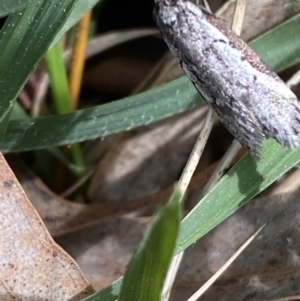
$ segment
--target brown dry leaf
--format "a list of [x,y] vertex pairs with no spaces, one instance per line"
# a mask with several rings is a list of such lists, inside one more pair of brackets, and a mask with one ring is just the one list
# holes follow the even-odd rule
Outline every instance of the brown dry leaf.
[[1,275],[0,286],[0,300],[32,300],[36,301],[41,300],[79,300],[93,292],[93,288],[91,286],[82,274],[74,260],[54,242],[37,213],[27,198],[23,190],[1,154],[0,157],[0,169],[1,181],[0,190],[1,200],[0,204],[1,226],[0,243],[1,247],[0,252],[0,271]]
[[300,191],[295,194],[287,194],[282,196],[259,198],[250,202],[187,250],[179,272],[171,299],[173,301],[186,300],[190,296],[215,273],[256,230],[265,223],[267,224],[259,236],[242,254],[211,288],[201,297],[201,301],[220,300],[241,301],[239,300],[256,301],[271,300],[300,294],[299,280],[300,276],[300,242],[299,238],[300,232],[299,214],[300,210]]

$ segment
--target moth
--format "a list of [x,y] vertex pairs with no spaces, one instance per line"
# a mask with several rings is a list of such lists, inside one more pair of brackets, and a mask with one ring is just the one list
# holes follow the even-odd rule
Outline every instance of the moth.
[[198,91],[217,114],[221,121],[233,136],[256,158],[260,158],[262,150],[262,143],[264,138],[274,138],[283,145],[293,148],[299,146],[300,138],[300,107],[298,99],[294,94],[276,74],[272,72],[253,50],[222,21],[204,9],[197,6],[190,2],[185,2],[181,0],[157,0],[154,10],[154,19],[164,39],[174,56],[177,57],[183,69]]

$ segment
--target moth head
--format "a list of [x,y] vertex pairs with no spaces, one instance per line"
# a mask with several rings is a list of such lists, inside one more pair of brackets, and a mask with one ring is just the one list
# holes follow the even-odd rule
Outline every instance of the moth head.
[[163,26],[167,26],[171,28],[173,28],[175,25],[177,21],[179,12],[178,2],[180,2],[180,0],[155,0],[156,4],[153,12],[154,14],[154,18],[159,28]]

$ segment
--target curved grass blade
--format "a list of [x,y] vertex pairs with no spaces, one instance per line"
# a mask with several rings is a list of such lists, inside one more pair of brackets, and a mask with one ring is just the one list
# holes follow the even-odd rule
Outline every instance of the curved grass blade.
[[132,300],[137,301],[159,301],[164,282],[165,277],[174,252],[181,218],[181,200],[183,196],[178,188],[175,188],[174,192],[168,202],[160,208],[154,217],[150,227],[147,231],[138,249],[131,259],[124,276],[118,301],[124,301]]
[[[193,244],[242,206],[250,200],[257,194],[266,188],[292,167],[296,165],[300,160],[300,149],[290,150],[285,148],[272,139],[264,142],[264,150],[261,161],[257,162],[248,154],[241,159],[215,186],[187,216],[182,220],[177,246],[175,250],[176,254],[184,250]],[[87,301],[113,301],[117,298],[122,280],[122,277],[100,292],[93,295],[98,298],[92,299],[84,299]]]
[[265,189],[277,179],[300,161],[300,149],[291,150],[284,147],[279,144],[273,139],[265,140],[262,159],[257,162],[248,154],[243,157],[215,186],[209,193],[205,195],[192,211],[183,220],[180,232],[176,254],[190,246],[242,206],[256,195]]
[[159,120],[187,110],[194,107],[201,99],[198,93],[194,92],[194,86],[185,78],[173,82],[169,85],[162,87],[112,103],[67,114],[38,118],[29,120],[15,121],[10,122],[4,141],[0,142],[0,147],[3,152],[35,149],[64,144],[69,144],[99,137],[104,137],[110,134],[127,130]]
[[100,291],[93,294],[84,299],[80,300],[83,301],[116,301],[120,292],[121,287],[122,283],[122,278],[119,278],[119,279],[115,281],[109,286]]
[[[300,15],[298,14],[285,22],[277,26],[275,30],[271,30],[262,35],[251,42],[250,45],[271,68],[272,69],[278,72],[287,68],[299,62],[300,58],[299,54],[300,52],[300,44],[293,41],[298,38],[299,22]],[[280,39],[282,43],[281,47],[278,47],[280,43]]]
[[122,283],[121,290],[120,289],[120,280],[116,281],[107,289],[101,290],[101,296],[97,293],[84,299],[86,301],[115,300],[119,293],[118,301],[132,300],[137,301],[151,301],[160,300],[160,295],[163,287],[165,276],[173,255],[179,230],[181,215],[181,201],[183,196],[179,189],[175,187],[174,191],[168,202],[160,208],[160,209],[155,215],[149,229],[147,231],[138,249],[132,258],[129,264]]
[[53,39],[66,19],[77,0],[53,0],[51,1],[35,1],[24,10],[13,14],[8,17],[0,33],[0,101],[0,116],[4,116],[8,112],[27,79],[29,75],[33,70],[50,45]]

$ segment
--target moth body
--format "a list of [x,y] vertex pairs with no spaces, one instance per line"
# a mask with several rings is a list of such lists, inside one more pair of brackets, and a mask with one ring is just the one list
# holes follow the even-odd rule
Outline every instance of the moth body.
[[253,156],[259,158],[262,150],[262,141],[264,136],[274,138],[279,142],[291,148],[298,146],[300,141],[300,106],[297,98],[284,82],[261,61],[257,54],[219,19],[190,2],[185,2],[181,0],[158,0],[154,10],[154,18],[170,50],[178,59],[183,69],[205,100],[214,110],[222,122],[237,140],[250,151]]

